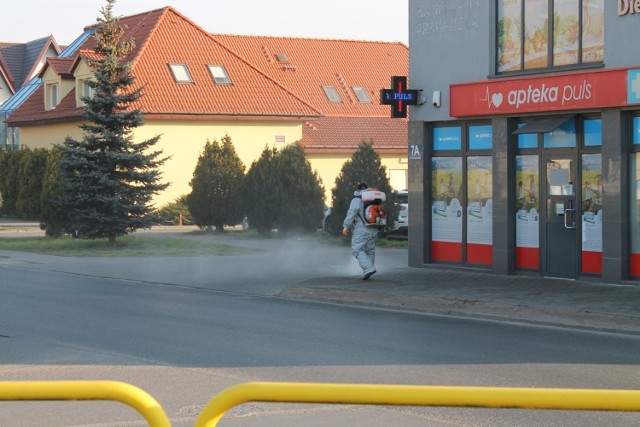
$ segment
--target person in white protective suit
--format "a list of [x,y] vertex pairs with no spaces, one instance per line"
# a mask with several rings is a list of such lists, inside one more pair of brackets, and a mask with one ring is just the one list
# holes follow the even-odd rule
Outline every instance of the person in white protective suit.
[[354,193],[354,197],[351,202],[343,224],[343,236],[348,237],[352,229],[352,236],[351,245],[353,253],[364,273],[363,280],[368,280],[376,271],[374,263],[375,261],[375,247],[378,234],[378,228],[365,225],[363,206],[361,195],[363,191],[367,190],[367,185],[359,182]]

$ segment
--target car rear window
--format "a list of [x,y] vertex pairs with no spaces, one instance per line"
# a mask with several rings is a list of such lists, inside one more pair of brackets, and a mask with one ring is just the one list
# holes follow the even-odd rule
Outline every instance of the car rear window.
[[396,197],[397,203],[408,204],[408,194],[397,194]]

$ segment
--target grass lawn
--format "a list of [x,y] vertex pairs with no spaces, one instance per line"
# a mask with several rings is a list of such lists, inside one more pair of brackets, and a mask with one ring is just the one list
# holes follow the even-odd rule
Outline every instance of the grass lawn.
[[256,249],[232,246],[201,239],[191,239],[157,236],[127,235],[117,239],[116,246],[110,246],[107,240],[87,240],[65,237],[56,239],[44,237],[0,238],[0,249],[7,250],[22,251],[52,255],[81,257],[129,257],[200,256],[205,255],[212,256],[237,255],[261,252]]
[[[176,237],[165,234],[160,235],[148,234],[135,234],[118,237],[116,246],[111,247],[106,239],[90,240],[77,239],[68,237],[54,239],[46,237],[0,237],[0,250],[22,251],[52,255],[78,257],[173,257],[238,255],[256,253],[261,250],[220,243],[215,241],[216,233],[201,231],[193,231],[184,233],[176,233]],[[275,233],[268,237],[260,236],[255,230],[246,231],[232,230],[224,233],[223,237],[241,240],[248,239],[271,238],[276,239],[281,238],[285,239],[289,238],[306,241],[311,243],[349,246],[351,241],[322,232],[313,233],[308,235],[282,237]],[[407,248],[407,240],[392,240],[380,237],[377,242],[377,246],[383,248]],[[211,239],[199,238],[204,236],[211,236]]]

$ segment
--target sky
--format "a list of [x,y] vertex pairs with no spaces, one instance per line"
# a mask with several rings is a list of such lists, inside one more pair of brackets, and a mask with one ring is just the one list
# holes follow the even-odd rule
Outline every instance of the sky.
[[[211,33],[363,40],[386,41],[408,43],[408,0],[192,0],[117,0],[113,9],[115,16],[125,16],[168,6],[172,7],[195,23]],[[105,0],[14,0],[2,2],[2,23],[0,27],[0,42],[12,42],[23,43],[53,34],[59,45],[67,45],[80,35],[84,27],[95,23],[101,9],[107,4]]]

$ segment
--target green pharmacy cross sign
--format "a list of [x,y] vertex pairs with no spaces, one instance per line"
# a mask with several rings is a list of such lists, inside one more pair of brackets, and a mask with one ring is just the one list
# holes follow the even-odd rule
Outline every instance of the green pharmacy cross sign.
[[381,89],[380,94],[381,98],[380,102],[384,105],[391,105],[391,118],[407,118],[407,105],[418,105],[419,90],[411,90],[407,89],[407,76],[393,76],[392,78],[391,89]]

